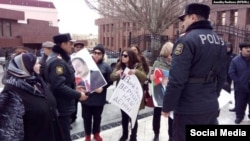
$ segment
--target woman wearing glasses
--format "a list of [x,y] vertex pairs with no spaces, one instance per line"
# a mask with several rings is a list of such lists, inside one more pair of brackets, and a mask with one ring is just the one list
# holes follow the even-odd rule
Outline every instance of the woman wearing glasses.
[[[84,127],[86,136],[85,137],[85,141],[91,141],[91,132],[94,136],[95,141],[101,141],[103,140],[100,134],[101,117],[105,103],[106,103],[106,93],[107,89],[112,83],[110,80],[110,75],[112,71],[110,66],[106,63],[104,61],[104,56],[105,52],[104,47],[100,44],[99,44],[95,47],[94,47],[92,56],[96,64],[103,76],[107,83],[107,85],[106,86],[95,89],[93,93],[90,94],[87,100],[81,103],[82,105],[82,116],[84,120]],[[93,80],[98,82],[97,78]],[[85,86],[86,88],[86,83]]]
[[[146,74],[140,62],[137,57],[136,53],[131,49],[127,48],[128,49],[125,49],[121,52],[120,61],[118,62],[116,67],[112,73],[110,77],[112,81],[119,81],[123,75],[123,71],[124,71],[126,67],[130,69],[131,70],[127,73],[130,74],[135,74],[142,85],[147,78]],[[128,126],[130,118],[125,112],[121,110],[122,120],[122,128],[123,130],[121,138],[120,137],[119,141],[126,141],[128,137]],[[138,125],[137,120],[135,124],[135,125],[131,132],[130,139],[130,141],[136,141],[137,135],[137,131]],[[140,110],[141,109],[143,109],[145,107],[144,102],[141,102]]]

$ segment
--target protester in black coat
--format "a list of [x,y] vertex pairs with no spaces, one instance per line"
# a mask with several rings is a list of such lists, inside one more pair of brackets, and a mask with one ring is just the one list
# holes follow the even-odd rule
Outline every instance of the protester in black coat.
[[7,69],[8,76],[3,80],[4,85],[4,89],[0,95],[0,140],[3,141],[65,141],[62,134],[60,125],[58,119],[58,113],[56,109],[56,101],[54,97],[51,93],[42,79],[36,75],[33,69],[36,62],[36,58],[33,54],[29,53],[24,53],[26,54],[21,54],[13,58],[10,62]]
[[[100,130],[102,115],[102,114],[104,106],[106,103],[106,95],[107,89],[112,83],[110,79],[110,75],[112,71],[110,66],[106,63],[103,61],[105,52],[104,47],[101,45],[97,45],[97,46],[93,48],[93,52],[92,57],[104,78],[107,83],[107,85],[98,87],[89,95],[88,99],[82,102],[82,115],[84,122],[84,126],[86,137],[85,136],[85,141],[90,141],[91,139],[91,132],[94,136],[95,141],[102,141],[102,137],[100,135],[101,128]],[[97,77],[91,81],[91,85],[96,83],[97,85],[95,86],[98,86],[98,82],[100,84],[99,82],[103,81],[102,76],[98,75],[95,75],[100,77],[98,79]],[[101,83],[104,84],[106,83]],[[86,88],[86,83],[85,86]]]

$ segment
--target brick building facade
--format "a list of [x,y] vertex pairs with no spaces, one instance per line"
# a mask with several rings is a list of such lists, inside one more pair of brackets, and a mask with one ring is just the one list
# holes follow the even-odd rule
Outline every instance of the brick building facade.
[[[29,19],[25,18],[25,11],[20,11],[7,9],[2,6],[0,8],[0,48],[1,52],[0,55],[3,56],[4,52],[8,51],[9,52],[18,47],[23,46],[32,51],[37,53],[37,50],[41,48],[41,43],[47,40],[51,41],[52,40],[52,36],[59,33],[59,30],[57,26],[52,26],[49,20],[47,21],[45,20]],[[34,8],[38,7],[41,8],[52,9],[56,10],[52,2],[47,2],[32,0],[0,0],[0,4],[5,4],[30,7]],[[26,23],[22,23],[19,21],[24,21],[26,19]]]

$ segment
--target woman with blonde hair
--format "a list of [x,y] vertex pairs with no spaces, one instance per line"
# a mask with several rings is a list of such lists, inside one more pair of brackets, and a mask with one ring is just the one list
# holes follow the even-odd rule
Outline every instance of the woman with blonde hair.
[[[162,46],[161,52],[160,50],[160,55],[154,63],[152,67],[151,78],[152,81],[153,79],[153,73],[155,69],[155,68],[159,68],[165,70],[169,70],[171,65],[171,61],[172,57],[171,56],[173,47],[173,43],[169,41]],[[153,130],[155,135],[153,141],[158,141],[159,139],[160,125],[161,115],[162,107],[154,107],[153,120]],[[168,134],[169,132],[169,140],[170,140],[172,132],[172,125],[173,119],[169,118],[168,119],[169,129]]]

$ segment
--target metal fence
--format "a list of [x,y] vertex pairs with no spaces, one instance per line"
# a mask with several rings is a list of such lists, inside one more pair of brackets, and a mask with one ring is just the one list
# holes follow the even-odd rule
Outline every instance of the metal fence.
[[246,29],[247,28],[242,28],[242,29],[238,27],[226,25],[214,25],[213,28],[214,26],[214,31],[226,41],[232,43],[233,47],[234,47],[234,51],[235,53],[239,53],[239,47],[238,47],[240,43],[245,42],[250,42],[250,30]]

